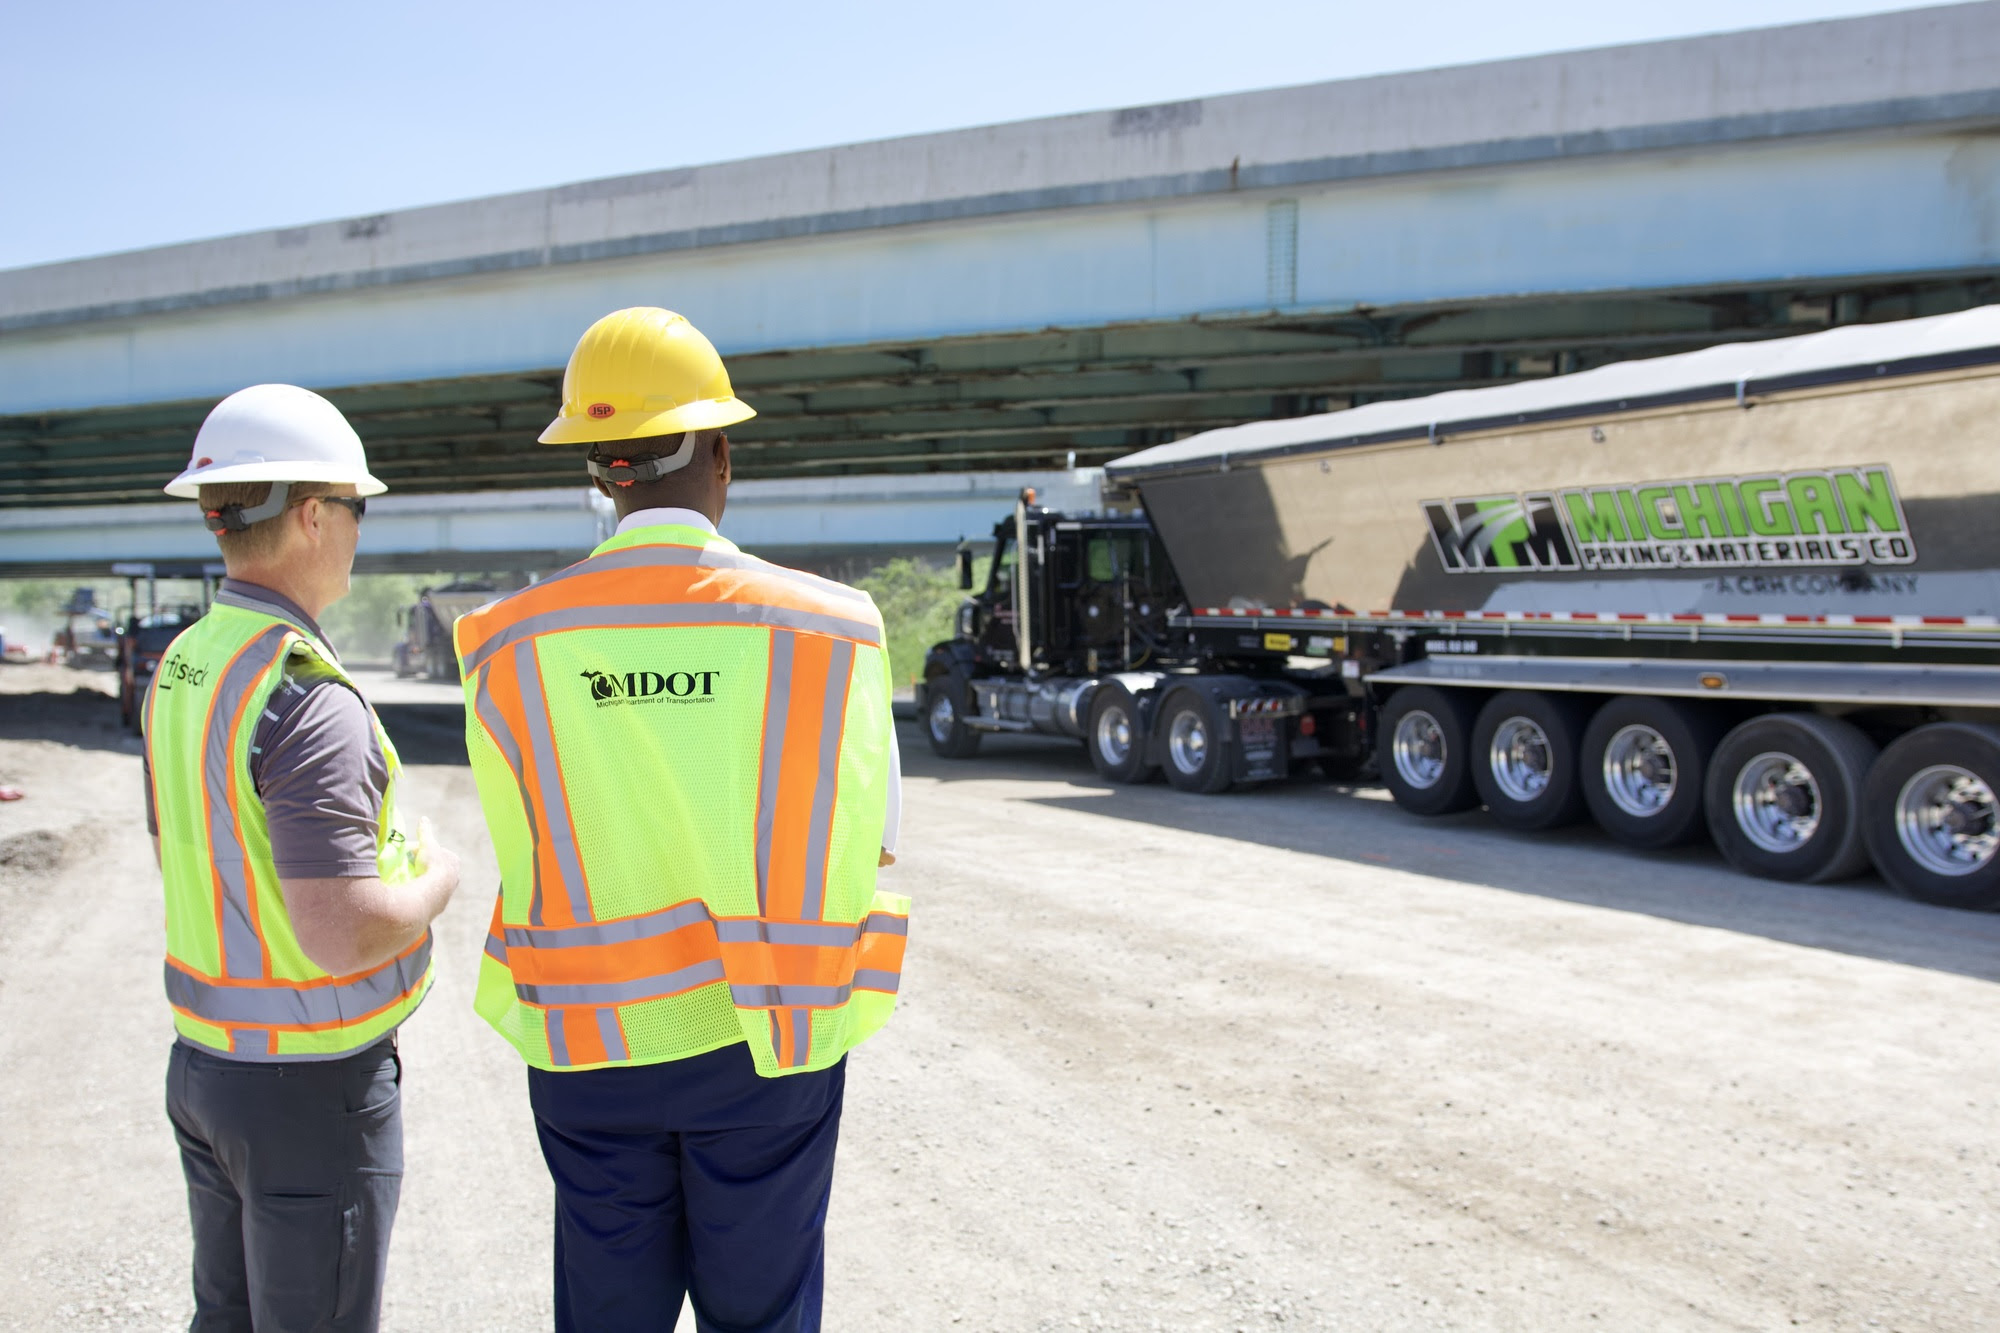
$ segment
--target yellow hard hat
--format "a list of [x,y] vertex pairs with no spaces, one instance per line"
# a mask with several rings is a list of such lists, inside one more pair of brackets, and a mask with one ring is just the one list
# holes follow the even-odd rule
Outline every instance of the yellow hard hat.
[[735,397],[723,362],[709,340],[681,315],[658,307],[635,307],[613,312],[594,323],[578,341],[565,371],[561,412],[539,437],[540,443],[561,444],[631,440],[690,431],[718,429],[752,418],[756,411]]

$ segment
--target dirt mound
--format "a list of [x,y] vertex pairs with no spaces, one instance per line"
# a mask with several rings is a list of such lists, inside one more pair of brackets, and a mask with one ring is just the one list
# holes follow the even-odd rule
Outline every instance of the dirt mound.
[[0,839],[0,875],[12,877],[46,875],[54,872],[62,863],[66,850],[66,839],[55,831],[43,829],[30,831]]

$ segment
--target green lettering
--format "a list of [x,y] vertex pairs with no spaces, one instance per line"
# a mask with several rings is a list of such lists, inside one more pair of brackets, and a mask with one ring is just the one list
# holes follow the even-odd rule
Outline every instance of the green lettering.
[[1730,536],[1743,537],[1750,535],[1750,531],[1744,517],[1742,502],[1735,485],[1729,482],[1720,482],[1715,484],[1728,520]]
[[1843,532],[1834,487],[1824,474],[1805,474],[1791,477],[1786,484],[1800,534],[1817,532],[1835,534]]
[[1731,535],[1712,484],[1676,485],[1673,489],[1675,503],[1688,538],[1703,535],[1710,537],[1726,537]]
[[1765,477],[1741,482],[1739,489],[1752,534],[1768,537],[1794,535],[1796,531],[1791,512],[1782,495],[1772,497],[1771,492],[1781,491],[1781,484],[1774,478]]
[[1491,521],[1490,517],[1495,511],[1514,512],[1517,516],[1494,533],[1490,545],[1494,565],[1508,569],[1520,566],[1518,547],[1528,539],[1529,531],[1519,501],[1512,499],[1497,499],[1478,502],[1483,521]]
[[1562,493],[1578,542],[1589,544],[1628,540],[1627,529],[1618,509],[1617,492],[1607,488],[1594,491],[1569,490]]
[[1638,488],[1637,498],[1649,532],[1657,540],[1674,540],[1686,536],[1685,530],[1668,521],[1661,508],[1662,504],[1672,499],[1672,488],[1665,486],[1649,486]]
[[1902,528],[1892,481],[1887,468],[1876,468],[1861,472],[1842,471],[1835,479],[1848,531],[1856,534],[1872,530],[1885,533],[1900,532]]

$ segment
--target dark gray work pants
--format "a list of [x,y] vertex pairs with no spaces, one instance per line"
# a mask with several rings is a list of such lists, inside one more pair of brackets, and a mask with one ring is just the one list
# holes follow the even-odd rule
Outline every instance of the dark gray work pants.
[[171,1052],[166,1096],[187,1183],[194,1244],[193,1283],[196,1311],[189,1333],[372,1333],[378,1326],[387,1252],[403,1171],[399,1059],[392,1036],[340,1060],[272,1064],[231,1060],[177,1042]]

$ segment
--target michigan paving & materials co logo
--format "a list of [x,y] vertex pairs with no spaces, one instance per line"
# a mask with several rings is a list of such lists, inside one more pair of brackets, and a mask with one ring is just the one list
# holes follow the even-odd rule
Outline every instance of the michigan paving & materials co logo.
[[1888,466],[1871,466],[1553,490],[1422,502],[1434,548],[1446,572],[1469,573],[1895,565],[1914,563],[1917,554]]

